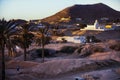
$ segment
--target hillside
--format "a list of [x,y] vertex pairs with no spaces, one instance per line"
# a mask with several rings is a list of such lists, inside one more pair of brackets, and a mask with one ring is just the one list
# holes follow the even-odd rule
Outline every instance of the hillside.
[[[115,44],[119,44],[119,41],[112,40],[108,41],[99,43],[91,44],[93,43],[83,45],[83,44],[66,43],[62,43],[46,45],[45,48],[48,46],[48,48],[54,48],[52,49],[58,48],[62,46],[69,45],[69,46],[73,45],[75,46],[79,45],[79,47],[72,53],[63,53],[66,54],[68,55],[62,55],[64,54],[60,52],[55,54],[57,55],[56,56],[47,58],[46,56],[45,58],[45,62],[43,63],[41,63],[42,58],[37,58],[34,60],[22,61],[23,57],[20,56],[16,58],[6,62],[6,73],[7,79],[5,80],[76,80],[75,77],[81,77],[86,79],[84,80],[97,80],[95,79],[97,76],[97,79],[102,80],[119,80],[120,78],[120,67],[119,69],[120,63],[120,54],[119,56],[120,51],[116,51],[116,50],[110,48],[110,46]],[[17,72],[16,68],[18,65],[20,68],[19,72],[18,70]],[[90,54],[89,55],[82,57],[80,56],[88,54]],[[88,53],[87,51],[91,52],[93,53]],[[33,47],[32,45],[31,47]],[[20,58],[22,59],[19,59]]]
[[[72,32],[72,35],[83,35],[87,36],[92,35],[96,37],[101,40],[107,40],[114,39],[112,40],[116,39],[114,40],[119,39],[120,39],[120,31],[96,31],[88,30],[84,31],[86,30],[81,31],[80,30]],[[67,34],[67,33],[66,32],[66,34]]]
[[76,5],[66,8],[59,12],[54,15],[51,16],[41,20],[44,20],[42,21],[51,22],[56,22],[60,21],[61,18],[66,18],[70,17],[71,21],[73,21],[77,18],[80,18],[84,21],[82,22],[89,23],[93,23],[96,19],[100,20],[100,18],[109,18],[111,20],[119,19],[117,18],[120,17],[120,12],[115,10],[104,4],[100,3],[97,4],[89,5]]

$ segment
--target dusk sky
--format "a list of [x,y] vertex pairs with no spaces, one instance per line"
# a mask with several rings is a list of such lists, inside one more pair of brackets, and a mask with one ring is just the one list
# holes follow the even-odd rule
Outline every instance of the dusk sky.
[[90,4],[99,3],[103,3],[118,11],[120,11],[120,0],[0,0],[0,19],[4,18],[8,20],[11,19],[23,19],[27,20],[36,19],[41,19],[49,16],[54,14],[67,7],[72,6],[76,4]]

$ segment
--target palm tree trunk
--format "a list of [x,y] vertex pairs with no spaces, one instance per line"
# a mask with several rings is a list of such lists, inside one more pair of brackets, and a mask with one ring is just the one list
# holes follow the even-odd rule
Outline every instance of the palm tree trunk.
[[11,58],[12,56],[12,50],[9,46],[8,50],[8,54]]
[[24,47],[24,61],[26,61],[26,54],[27,50],[26,52],[26,47]]
[[44,45],[42,45],[42,62],[44,62]]
[[2,80],[5,80],[5,45],[3,41],[1,49],[2,47],[1,51],[2,49]]
[[7,42],[8,54],[11,58],[12,56],[12,49],[11,44],[10,37],[8,37]]
[[42,33],[42,62],[44,62],[44,35]]
[[27,51],[26,48],[27,43],[26,42],[26,38],[24,38],[24,61],[26,61],[26,55]]

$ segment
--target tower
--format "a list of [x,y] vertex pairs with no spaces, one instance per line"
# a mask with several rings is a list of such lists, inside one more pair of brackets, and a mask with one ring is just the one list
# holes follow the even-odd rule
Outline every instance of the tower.
[[94,27],[96,29],[100,28],[99,27],[99,25],[98,20],[95,20]]

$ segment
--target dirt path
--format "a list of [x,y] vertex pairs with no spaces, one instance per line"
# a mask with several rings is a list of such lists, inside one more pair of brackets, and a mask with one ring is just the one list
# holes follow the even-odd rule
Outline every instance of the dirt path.
[[25,69],[20,69],[22,70],[18,71],[15,69],[7,69],[6,71],[8,76],[11,76],[11,79],[9,80],[20,78],[20,80],[27,80],[25,79],[29,80],[27,79],[32,80],[75,80],[76,77],[81,77],[83,75],[94,75],[92,76],[97,75],[102,78],[98,79],[101,80],[119,80],[120,79],[119,75],[114,72],[115,69],[119,68],[119,66],[116,67],[113,67],[99,70],[86,72],[81,72],[77,71],[75,72],[71,72],[64,74],[58,75],[54,77],[40,78],[36,77],[26,74],[19,74]]
[[58,76],[54,78],[49,78],[39,79],[42,80],[75,80],[76,77],[81,77],[83,75],[94,75],[92,76],[97,75],[101,78],[98,80],[120,80],[120,76],[114,72],[113,73],[112,69],[104,69],[106,70],[101,70],[86,72],[84,72],[80,73],[82,72],[70,73],[63,75]]

